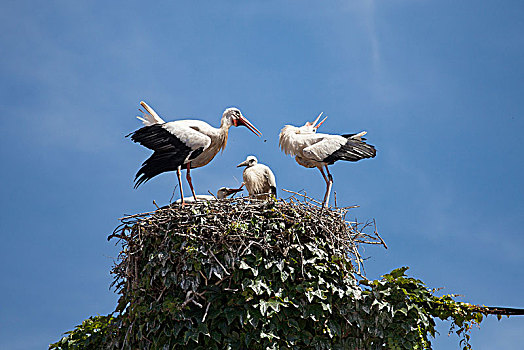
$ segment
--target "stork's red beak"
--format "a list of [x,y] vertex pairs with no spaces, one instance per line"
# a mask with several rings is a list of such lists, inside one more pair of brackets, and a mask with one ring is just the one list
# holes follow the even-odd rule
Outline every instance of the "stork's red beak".
[[316,125],[317,130],[324,122],[327,118],[327,115],[321,122]]
[[242,115],[238,118],[237,123],[239,125],[243,125],[245,126],[254,133],[258,136],[261,137],[262,135],[260,131],[251,123]]
[[327,116],[319,123],[317,125],[318,120],[319,120],[323,113],[322,111],[317,118],[316,118],[314,122],[311,123],[309,122],[306,123],[307,126],[311,125],[313,127],[317,129],[322,125],[327,118]]

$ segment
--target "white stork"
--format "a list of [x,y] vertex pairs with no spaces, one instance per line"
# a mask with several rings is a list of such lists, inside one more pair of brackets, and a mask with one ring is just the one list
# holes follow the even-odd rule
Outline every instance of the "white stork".
[[[217,191],[217,195],[216,196],[210,195],[198,195],[196,196],[198,201],[208,201],[219,200],[227,198],[227,197],[243,190],[242,187],[234,189],[227,187],[222,187]],[[185,202],[195,202],[194,197],[187,197],[183,198],[184,203]],[[179,199],[174,203],[181,203],[183,199]]]
[[144,162],[135,177],[135,188],[138,188],[141,184],[162,173],[176,170],[182,202],[184,204],[181,177],[181,169],[183,165],[186,169],[186,177],[194,199],[197,199],[191,180],[190,169],[202,167],[210,162],[220,150],[224,149],[227,143],[229,127],[234,126],[245,126],[255,134],[261,136],[260,131],[243,116],[238,108],[227,108],[222,115],[220,128],[215,128],[200,120],[179,120],[166,123],[152,108],[142,101],[140,103],[145,110],[142,117],[138,117],[146,125],[127,136],[131,135],[131,140],[140,144],[155,152]]
[[[337,135],[316,133],[317,129],[328,117],[324,118],[320,123],[316,124],[322,115],[322,112],[313,123],[307,122],[303,127],[298,127],[287,125],[281,130],[279,137],[279,144],[284,153],[290,155],[294,156],[298,164],[308,168],[318,168],[322,175],[326,183],[326,192],[324,197],[323,206],[327,205],[333,181],[332,176],[329,171],[328,166],[339,160],[352,161],[354,162],[366,158],[371,158],[375,157],[376,153],[375,147],[364,142],[365,138],[361,137],[368,132],[363,131],[357,134],[347,134]],[[322,168],[326,168],[327,176]]]
[[259,164],[257,158],[254,156],[248,156],[245,161],[237,165],[237,167],[246,167],[243,172],[243,179],[250,196],[254,198],[266,200],[270,198],[270,194],[276,197],[276,182],[274,174],[269,167],[263,164]]

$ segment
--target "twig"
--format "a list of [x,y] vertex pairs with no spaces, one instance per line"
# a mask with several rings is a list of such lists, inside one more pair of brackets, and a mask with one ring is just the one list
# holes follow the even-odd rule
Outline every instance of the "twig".
[[176,184],[173,190],[172,195],[169,201],[169,203],[172,203],[172,201],[175,195],[176,189],[178,188],[178,184]]
[[322,205],[322,203],[312,198],[300,193],[285,189],[283,189],[281,190],[290,193],[292,193],[296,195],[302,196],[304,198],[317,204]]
[[210,249],[209,251],[210,255],[216,260],[219,265],[223,270],[226,274],[227,275],[229,276],[230,274],[221,263],[216,257]]
[[202,321],[202,323],[206,321],[205,320],[207,316],[209,308],[211,304],[211,303],[210,301],[207,305]]
[[376,228],[376,222],[374,218],[373,220],[374,230],[375,236],[379,239],[381,244],[386,248],[384,249],[388,249],[388,248],[385,242],[382,238],[378,233],[378,232]]

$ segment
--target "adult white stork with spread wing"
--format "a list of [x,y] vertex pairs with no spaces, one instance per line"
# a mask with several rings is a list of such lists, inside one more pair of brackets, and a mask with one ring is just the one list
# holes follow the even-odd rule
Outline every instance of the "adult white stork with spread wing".
[[229,127],[234,126],[245,126],[255,134],[261,136],[260,131],[243,116],[238,108],[227,108],[222,115],[220,128],[215,128],[200,120],[179,120],[166,123],[152,108],[142,101],[140,103],[145,110],[142,117],[138,117],[146,125],[127,136],[131,135],[131,140],[140,144],[155,152],[144,162],[135,177],[135,188],[138,188],[141,184],[162,173],[176,170],[182,203],[184,199],[181,178],[181,167],[186,168],[186,177],[193,196],[197,200],[190,176],[190,169],[199,168],[209,163],[219,151],[224,149],[227,143]]
[[243,172],[243,180],[250,196],[254,198],[266,200],[270,198],[270,194],[276,197],[276,180],[274,175],[270,168],[264,164],[260,164],[255,156],[248,156],[245,161],[237,165],[237,167],[246,167]]
[[[298,127],[287,125],[281,130],[279,137],[279,144],[281,148],[286,154],[294,156],[298,164],[308,168],[318,168],[322,175],[326,183],[326,191],[323,202],[323,206],[327,205],[329,201],[329,196],[333,182],[333,178],[329,171],[328,166],[339,160],[351,161],[354,162],[366,158],[371,158],[375,157],[376,153],[375,147],[364,142],[365,131],[355,134],[347,134],[337,135],[316,133],[317,129],[328,117],[324,118],[320,123],[316,124],[322,115],[322,112],[313,123],[307,122],[303,127]],[[323,169],[327,170],[327,176]]]

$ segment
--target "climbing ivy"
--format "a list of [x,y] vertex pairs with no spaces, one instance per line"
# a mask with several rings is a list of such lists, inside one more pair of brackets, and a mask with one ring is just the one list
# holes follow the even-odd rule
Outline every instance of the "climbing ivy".
[[101,349],[105,346],[110,343],[115,335],[115,328],[113,327],[115,319],[112,314],[105,316],[93,316],[83,321],[81,325],[76,326],[74,330],[66,332],[64,337],[57,342],[50,345],[48,349],[60,349],[64,350],[81,349]]
[[[435,319],[452,321],[451,330],[461,337],[460,343],[464,349],[471,349],[469,332],[474,324],[480,324],[484,316],[482,309],[476,306],[454,300],[455,295],[434,296],[435,290],[428,289],[423,282],[417,279],[407,277],[405,273],[408,268],[404,267],[395,270],[376,281],[361,281],[362,284],[368,287],[363,293],[364,297],[364,303],[360,309],[362,314],[369,315],[364,319],[369,320],[386,319],[385,327],[376,327],[372,324],[363,336],[367,336],[371,339],[373,335],[377,335],[377,341],[382,342],[390,349],[426,349],[431,348],[430,338],[436,335],[436,326]],[[377,329],[379,333],[374,333],[372,329]]]
[[278,202],[256,202],[218,201],[160,210],[151,215],[137,216],[124,222],[111,237],[120,239],[123,248],[119,261],[113,269],[116,290],[120,297],[114,316],[90,318],[58,342],[50,345],[50,349],[100,349],[104,348],[145,349],[430,349],[430,339],[435,336],[435,319],[450,320],[465,350],[470,348],[468,331],[483,318],[482,312],[468,304],[455,301],[453,295],[437,296],[420,281],[406,276],[406,267],[395,270],[376,281],[368,281],[357,273],[360,261],[359,244],[379,242],[378,238],[364,232],[365,226],[346,222],[341,212],[298,203]]

